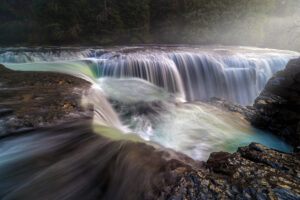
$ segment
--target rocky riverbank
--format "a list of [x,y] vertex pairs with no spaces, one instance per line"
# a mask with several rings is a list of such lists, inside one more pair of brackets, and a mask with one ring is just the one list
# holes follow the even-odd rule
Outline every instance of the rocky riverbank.
[[208,161],[204,164],[204,168],[194,171],[185,172],[171,192],[174,196],[169,199],[244,199],[255,199],[259,200],[276,199],[284,199],[288,200],[295,199],[300,199],[300,182],[299,177],[300,167],[300,159],[299,154],[287,154],[273,150],[257,143],[253,143],[248,146],[239,148],[237,152],[232,154],[222,152],[216,153],[212,153]]
[[[207,162],[199,162],[177,152],[130,141],[114,141],[94,133],[91,123],[93,113],[91,108],[87,109],[81,106],[81,96],[91,87],[88,82],[65,74],[42,72],[20,72],[12,71],[0,66],[0,113],[1,127],[0,146],[1,150],[0,157],[2,161],[0,167],[0,197],[6,199],[73,199],[168,199],[172,200],[201,199],[300,199],[300,157],[298,153],[286,154],[254,143],[246,147],[239,148],[237,152],[233,154],[221,152],[212,154]],[[258,109],[262,109],[257,101],[254,107],[244,107],[215,100],[219,106],[226,107],[230,110],[249,120],[259,119]]]

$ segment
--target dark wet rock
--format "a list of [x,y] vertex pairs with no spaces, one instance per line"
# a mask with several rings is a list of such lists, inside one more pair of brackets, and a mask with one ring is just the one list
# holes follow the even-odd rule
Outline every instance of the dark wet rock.
[[147,102],[141,101],[132,103],[121,102],[117,100],[109,99],[109,101],[113,107],[115,111],[119,114],[119,116],[124,124],[129,126],[131,128],[135,127],[135,123],[132,123],[132,120],[134,120],[135,116],[143,116],[144,123],[148,120],[152,122],[150,123],[154,126],[153,127],[160,122],[158,117],[161,113],[167,110],[167,105],[162,101],[153,101]]
[[[73,119],[76,113],[80,116],[87,115],[86,110],[81,105],[81,98],[84,92],[89,89],[90,85],[88,82],[66,74],[46,72],[23,72],[10,70],[1,65],[0,68],[0,119],[6,123],[1,123],[0,135],[5,135],[10,132],[15,132],[19,129],[34,128],[52,125],[59,121],[64,121],[69,119],[67,118]],[[72,117],[67,117],[72,114]]]
[[222,109],[224,109],[237,115],[241,118],[242,118],[248,121],[251,121],[253,117],[256,113],[256,110],[251,106],[243,106],[239,104],[227,101],[228,100],[217,98],[212,98],[207,102]]
[[126,103],[115,100],[109,99],[110,102],[114,108],[114,109],[118,111],[118,113],[121,113],[122,117],[126,118],[127,117],[135,115],[156,115],[165,110],[164,103],[160,101],[146,102],[142,102]]
[[11,109],[6,108],[2,108],[1,110],[0,108],[0,118],[5,117],[12,114],[13,112],[13,110]]
[[255,108],[256,112],[255,116],[251,120],[252,124],[260,128],[268,130],[273,133],[279,136],[291,144],[295,146],[300,146],[300,59],[290,60],[285,70],[279,72],[272,77],[267,84],[265,88],[256,100],[253,107]]
[[[177,196],[182,196],[186,199],[272,199],[292,199],[296,200],[300,199],[300,159],[299,155],[283,153],[266,147],[257,143],[253,143],[248,146],[239,148],[237,152],[232,154],[221,152],[212,154],[207,162],[206,167],[195,171],[189,171],[185,172],[183,177],[179,180],[176,187],[174,187],[171,193]],[[191,192],[186,193],[183,187]]]
[[0,72],[11,72],[13,71],[9,69],[4,66],[5,65],[0,64]]
[[230,174],[232,172],[230,171],[225,171],[223,170],[223,166],[226,165],[227,158],[231,156],[231,154],[226,152],[214,152],[216,153],[211,153],[211,154],[207,162],[207,166],[210,168],[215,170],[216,171],[220,170],[224,173],[226,174]]
[[300,145],[299,145],[295,147],[293,151],[293,152],[298,153],[300,153]]

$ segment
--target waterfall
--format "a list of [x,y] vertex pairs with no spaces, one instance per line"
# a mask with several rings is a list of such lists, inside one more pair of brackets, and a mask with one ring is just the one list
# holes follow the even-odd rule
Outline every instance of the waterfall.
[[0,49],[0,63],[41,62],[45,62],[61,60],[70,61],[78,61],[87,63],[95,78],[109,77],[118,78],[141,78],[164,89],[169,92],[178,94],[188,101],[206,101],[213,97],[221,98],[244,105],[252,104],[269,79],[276,72],[283,69],[289,60],[298,56],[297,52],[278,50],[243,47],[153,47],[115,47],[99,49],[95,48],[84,48],[40,49],[20,49],[14,50]]
[[98,125],[109,129],[99,129],[99,134],[116,139],[124,137],[114,130],[119,130],[130,138],[132,134],[144,141],[153,142],[186,154],[197,160],[206,160],[211,152],[216,151],[235,152],[238,146],[247,145],[251,142],[257,142],[282,151],[289,151],[290,147],[282,142],[276,137],[252,128],[238,117],[203,102],[195,102],[208,100],[212,97],[222,98],[245,105],[251,104],[273,74],[284,68],[289,60],[300,55],[299,53],[287,51],[238,47],[159,47],[150,46],[146,47],[118,47],[96,48],[34,48],[0,49],[0,62],[9,68],[16,70],[33,71],[51,71],[70,74],[86,80],[92,84],[92,88],[83,95],[82,104],[87,105],[92,104],[94,108],[93,125],[98,129]]
[[119,57],[114,57],[107,59],[92,59],[93,62],[96,69],[96,73],[98,77],[102,77],[127,78],[135,77],[143,79],[163,88],[170,92],[175,93],[179,93],[183,97],[185,97],[184,87],[182,82],[181,77],[174,62],[165,56],[153,55],[134,54],[130,55],[123,55]]
[[213,53],[197,53],[181,52],[167,53],[163,52],[147,54],[135,53],[117,55],[109,58],[106,54],[98,59],[93,59],[96,74],[100,77],[106,76],[118,78],[131,77],[136,77],[141,78],[165,89],[170,92],[177,92],[186,97],[186,101],[191,101],[208,100],[213,97],[217,97],[226,99],[230,101],[245,105],[251,104],[265,85],[268,79],[275,73],[280,70],[284,69],[287,63],[292,57],[291,55],[282,55],[278,54],[261,57],[240,54],[232,55],[221,55]]
[[168,56],[175,62],[184,83],[187,101],[208,100],[213,97],[217,97],[226,99],[230,101],[245,105],[251,104],[265,85],[268,79],[276,72],[283,69],[291,57],[279,55],[266,55],[263,57],[259,57],[251,55],[235,54],[237,55],[219,55],[208,53],[197,54],[195,53],[174,53]]

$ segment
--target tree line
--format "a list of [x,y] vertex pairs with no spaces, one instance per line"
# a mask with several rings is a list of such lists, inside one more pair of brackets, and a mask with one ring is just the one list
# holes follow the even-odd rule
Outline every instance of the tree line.
[[26,44],[31,45],[43,45],[83,44],[90,45],[153,43],[176,43],[207,44],[218,43],[222,44],[261,45],[272,43],[274,36],[271,19],[297,16],[299,9],[299,0],[180,0],[0,0],[0,45]]

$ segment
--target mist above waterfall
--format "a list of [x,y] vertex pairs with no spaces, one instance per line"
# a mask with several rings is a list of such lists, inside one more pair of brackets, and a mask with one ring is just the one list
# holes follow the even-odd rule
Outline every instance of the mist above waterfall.
[[[204,8],[208,6],[199,5],[199,8],[188,17],[190,17],[188,21],[187,19],[183,31],[181,26],[175,27],[179,30],[182,30],[182,39],[178,39],[178,43],[188,43],[193,44],[197,43],[202,44],[242,45],[282,49],[299,50],[300,46],[300,1],[296,0],[263,0],[259,1],[240,1],[230,2],[230,6],[226,11],[219,8],[224,6],[225,2],[229,3],[229,1],[211,1],[211,3],[215,3],[216,7],[214,12],[209,12]],[[210,19],[210,23],[203,25],[201,20],[197,20],[198,17],[205,14]],[[189,20],[194,22],[190,25]]]
[[213,45],[217,44],[230,45],[243,45],[283,49],[300,50],[299,41],[299,10],[300,4],[299,0],[194,0],[101,0],[97,1],[91,0],[60,1],[56,0],[28,0],[24,2],[17,0],[1,0],[0,5],[0,44],[5,45],[18,45],[22,44],[29,45],[60,45],[65,44],[78,45],[149,44],[186,44]]

